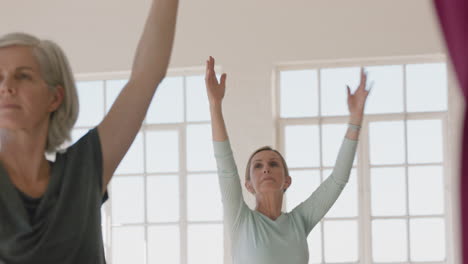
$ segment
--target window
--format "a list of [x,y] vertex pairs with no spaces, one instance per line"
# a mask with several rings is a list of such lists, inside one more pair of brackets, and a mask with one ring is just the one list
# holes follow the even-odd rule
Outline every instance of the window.
[[411,263],[416,262],[449,263],[452,257],[447,249],[451,247],[452,235],[451,216],[446,207],[449,197],[447,161],[450,157],[447,150],[448,86],[446,65],[443,58],[410,58],[403,60],[390,60],[335,62],[295,66],[279,67],[276,72],[276,83],[279,145],[288,163],[293,183],[286,196],[285,206],[288,212],[309,196],[332,172],[339,149],[347,128],[348,117],[346,84],[355,90],[359,82],[359,73],[361,64],[369,74],[368,83],[375,82],[369,97],[355,161],[348,184],[335,204],[309,236],[310,263]]
[[[178,71],[168,75],[160,85],[149,109],[143,125],[131,147],[117,169],[108,189],[111,199],[102,207],[103,233],[108,262],[113,264],[128,263],[222,263],[224,258],[222,206],[216,171],[216,166],[212,150],[209,108],[202,71]],[[73,143],[101,121],[110,108],[127,81],[128,74],[80,76],[77,85],[80,102],[80,114],[72,135]],[[123,127],[126,120],[122,120]]]

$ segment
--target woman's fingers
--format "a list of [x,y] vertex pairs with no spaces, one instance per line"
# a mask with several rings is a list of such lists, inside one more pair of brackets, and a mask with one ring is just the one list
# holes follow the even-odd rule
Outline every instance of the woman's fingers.
[[208,80],[210,73],[209,66],[209,62],[207,59],[206,64],[206,69],[205,76],[205,80]]
[[361,67],[360,76],[360,81],[357,91],[361,90],[365,90],[366,83],[367,79],[367,74],[363,67]]
[[219,83],[214,69],[214,67],[215,61],[213,57],[210,56],[208,60],[206,62],[206,70],[205,81],[208,88],[221,87],[225,87],[225,86],[227,75],[226,73],[223,73],[220,78]]
[[226,77],[227,79],[227,74],[225,73],[224,72],[221,76],[220,81],[220,85],[223,87],[225,87]]
[[[350,88],[348,84],[347,87],[348,96],[352,96],[356,94],[356,93],[367,92],[371,89],[366,89],[367,77],[367,72],[361,66],[360,77],[360,82],[358,87],[354,93],[352,93]],[[370,84],[373,85],[373,82]],[[368,86],[371,87],[373,86]]]
[[214,58],[210,56],[206,63],[206,73],[205,78],[207,82],[212,83],[214,83],[213,82],[217,84],[216,75],[214,71]]
[[215,65],[215,59],[211,56],[209,57],[210,67],[210,71],[213,73],[215,73],[214,67]]
[[361,83],[364,83],[365,84],[367,80],[367,73],[363,67],[361,67]]

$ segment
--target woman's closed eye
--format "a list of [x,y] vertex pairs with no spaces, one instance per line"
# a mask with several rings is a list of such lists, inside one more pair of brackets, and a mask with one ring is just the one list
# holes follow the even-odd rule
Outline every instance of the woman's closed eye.
[[274,162],[270,162],[269,165],[272,167],[278,167],[279,166],[278,162],[272,161]]
[[18,73],[16,76],[17,79],[20,80],[32,80],[32,76],[26,73]]

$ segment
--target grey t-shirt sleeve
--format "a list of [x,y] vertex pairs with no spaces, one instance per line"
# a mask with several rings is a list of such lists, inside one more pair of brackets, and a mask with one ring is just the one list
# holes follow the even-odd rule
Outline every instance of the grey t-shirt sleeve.
[[246,205],[245,205],[242,194],[242,190],[238,172],[229,141],[228,140],[221,142],[213,141],[214,152],[216,160],[218,176],[222,199],[224,213],[225,219],[231,232],[235,229],[238,223],[241,212]]
[[344,138],[332,173],[312,194],[308,199],[296,207],[291,213],[299,216],[303,221],[306,233],[308,234],[312,229],[323,217],[329,210],[338,198],[348,181],[354,159],[358,141],[348,139]]
[[[68,159],[72,160],[76,158],[83,160],[83,155],[86,155],[87,161],[94,161],[92,162],[94,169],[100,177],[96,177],[97,187],[102,191],[103,183],[103,176],[102,178],[103,170],[103,161],[101,145],[100,137],[97,126],[89,131],[81,138],[67,150]],[[102,196],[101,204],[103,204],[109,199],[107,188],[105,192]],[[89,154],[84,154],[85,151]],[[91,162],[86,165],[91,164]]]

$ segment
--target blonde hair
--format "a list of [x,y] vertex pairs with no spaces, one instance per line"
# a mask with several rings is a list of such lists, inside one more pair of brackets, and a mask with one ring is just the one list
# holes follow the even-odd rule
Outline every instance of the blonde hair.
[[70,132],[77,119],[79,107],[77,92],[74,78],[68,61],[63,51],[57,44],[49,40],[41,40],[31,35],[23,33],[11,33],[0,37],[0,48],[12,46],[26,46],[31,47],[35,58],[38,62],[42,77],[52,91],[55,91],[57,86],[62,86],[64,90],[64,100],[57,110],[51,114],[46,146],[46,152],[56,152],[64,142],[70,139]]
[[276,150],[268,146],[265,146],[258,149],[252,153],[248,160],[245,177],[246,181],[250,180],[250,168],[253,157],[258,153],[262,151],[272,151],[278,154],[280,158],[284,168],[284,172],[286,177],[290,176],[289,173],[288,167],[284,158],[279,151]]

